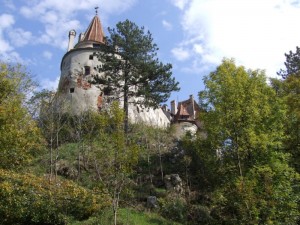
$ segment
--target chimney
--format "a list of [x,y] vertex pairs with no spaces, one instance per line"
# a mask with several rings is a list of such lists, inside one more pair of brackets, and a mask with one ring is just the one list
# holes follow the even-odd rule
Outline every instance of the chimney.
[[76,35],[76,31],[74,30],[70,30],[69,33],[69,37],[68,50],[69,52],[72,48],[73,50],[74,44],[74,39]]
[[79,35],[78,42],[82,41],[84,38],[84,33],[80,33]]
[[177,113],[177,105],[175,100],[174,100],[172,101],[171,102],[171,114],[174,115]]
[[192,115],[191,115],[194,120],[195,118],[195,110],[194,99],[193,95],[190,95],[190,100],[192,108]]

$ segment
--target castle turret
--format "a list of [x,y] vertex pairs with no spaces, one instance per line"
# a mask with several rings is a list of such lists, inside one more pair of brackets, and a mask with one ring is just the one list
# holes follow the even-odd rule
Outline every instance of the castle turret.
[[74,40],[76,35],[76,31],[74,29],[72,30],[69,31],[69,37],[68,50],[69,52],[72,48],[73,50],[74,44]]

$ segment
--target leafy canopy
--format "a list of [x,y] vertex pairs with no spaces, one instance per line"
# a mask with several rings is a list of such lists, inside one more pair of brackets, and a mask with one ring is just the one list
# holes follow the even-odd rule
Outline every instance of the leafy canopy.
[[284,102],[286,107],[285,124],[285,138],[283,147],[285,151],[291,154],[291,163],[299,173],[300,169],[300,100],[299,102],[300,96],[300,49],[297,45],[295,54],[290,50],[289,54],[285,54],[286,59],[285,63],[286,70],[281,69],[277,74],[282,76],[283,80],[272,79],[272,86]]
[[40,147],[40,143],[42,143],[40,132],[35,121],[30,116],[24,104],[27,93],[31,91],[34,85],[30,77],[24,68],[19,65],[9,65],[5,63],[0,63],[0,151],[1,155],[0,160],[0,168],[9,168],[11,169],[20,167],[30,161],[35,151]]
[[300,180],[296,172],[287,164],[288,156],[280,151],[282,144],[284,127],[283,123],[284,109],[281,99],[277,98],[275,92],[266,82],[264,72],[259,70],[247,70],[241,66],[236,66],[234,61],[225,59],[217,69],[204,79],[206,89],[199,94],[206,111],[202,117],[207,134],[207,138],[202,141],[201,147],[205,149],[199,149],[205,169],[217,172],[211,177],[206,177],[214,184],[213,201],[216,214],[214,218],[220,220],[219,224],[223,223],[230,224],[295,224],[299,215],[297,208],[297,194],[292,187]]

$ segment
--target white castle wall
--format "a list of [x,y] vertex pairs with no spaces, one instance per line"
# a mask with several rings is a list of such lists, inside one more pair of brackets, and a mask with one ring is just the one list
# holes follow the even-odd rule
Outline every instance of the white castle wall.
[[[97,65],[100,65],[97,59],[90,60],[89,56],[93,54],[93,49],[79,49],[70,51],[64,58],[62,62],[61,69],[61,74],[59,86],[59,90],[60,90],[65,99],[68,99],[72,112],[80,112],[84,110],[91,109],[97,109],[97,99],[101,92],[98,85],[92,85],[87,81],[92,78],[92,74],[96,74],[96,72],[93,68]],[[86,76],[85,73],[85,65],[90,67],[91,74]]]
[[[101,85],[93,85],[88,82],[88,80],[92,79],[92,75],[96,75],[97,71],[93,69],[97,66],[101,64],[95,56],[91,60],[90,57],[96,50],[92,48],[79,48],[69,51],[63,58],[61,66],[61,74],[59,86],[60,95],[69,103],[71,112],[79,113],[87,109],[98,110],[99,96],[101,93]],[[129,103],[129,120],[133,123],[143,123],[157,127],[165,128],[169,126],[170,122],[162,110],[163,109],[142,108]],[[90,67],[90,75],[85,75],[85,68],[86,66]]]

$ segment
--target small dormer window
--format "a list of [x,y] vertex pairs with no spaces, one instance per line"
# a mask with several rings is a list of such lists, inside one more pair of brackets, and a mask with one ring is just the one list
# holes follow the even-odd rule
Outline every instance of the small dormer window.
[[90,75],[90,67],[88,66],[83,67],[85,68],[85,75]]

